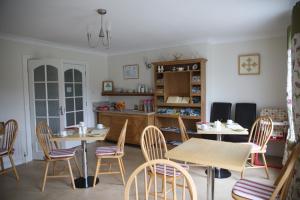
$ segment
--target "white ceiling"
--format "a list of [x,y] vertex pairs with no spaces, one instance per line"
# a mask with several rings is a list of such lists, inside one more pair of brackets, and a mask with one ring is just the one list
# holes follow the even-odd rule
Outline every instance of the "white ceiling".
[[102,49],[101,48],[96,50],[106,53],[117,53],[129,51],[134,51],[179,45],[195,42],[220,42],[283,35],[285,34],[287,25],[289,24],[290,12],[294,0],[224,0],[220,1],[216,0],[1,0],[0,5],[0,32],[17,36],[40,40],[78,48],[88,48],[86,34],[87,25],[100,20],[99,16],[95,13],[97,8],[104,8],[108,10],[106,17],[112,23],[112,46],[110,50]]

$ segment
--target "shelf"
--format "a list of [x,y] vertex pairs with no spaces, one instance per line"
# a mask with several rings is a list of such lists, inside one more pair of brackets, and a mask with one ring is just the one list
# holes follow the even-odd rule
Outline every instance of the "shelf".
[[154,96],[154,93],[137,93],[121,92],[102,92],[102,96]]
[[201,96],[201,93],[194,93],[192,94],[190,95],[192,96]]
[[[178,118],[178,115],[164,114],[157,114],[154,116],[161,118]],[[181,116],[182,119],[191,119],[200,120],[201,118],[201,116]]]
[[183,71],[171,71],[157,72],[157,74],[161,74],[174,73],[184,73],[195,72],[199,72],[199,70],[187,70]]
[[191,85],[201,85],[201,82],[191,82]]
[[201,104],[194,104],[188,103],[190,104],[178,103],[161,103],[157,104],[157,106],[170,107],[201,107]]

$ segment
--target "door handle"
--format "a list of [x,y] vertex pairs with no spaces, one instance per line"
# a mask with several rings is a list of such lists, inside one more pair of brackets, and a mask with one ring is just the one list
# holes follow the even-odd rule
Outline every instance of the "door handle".
[[64,111],[63,106],[60,106],[60,110],[59,108],[60,112],[60,115],[64,115]]

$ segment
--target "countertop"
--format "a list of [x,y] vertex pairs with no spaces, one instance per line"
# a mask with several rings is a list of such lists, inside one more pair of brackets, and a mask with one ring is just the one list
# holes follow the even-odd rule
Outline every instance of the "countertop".
[[101,111],[97,110],[94,112],[101,113],[99,112],[104,113],[109,113],[122,114],[137,115],[153,115],[156,113],[154,112],[146,112],[142,111],[130,110],[116,111],[118,110]]

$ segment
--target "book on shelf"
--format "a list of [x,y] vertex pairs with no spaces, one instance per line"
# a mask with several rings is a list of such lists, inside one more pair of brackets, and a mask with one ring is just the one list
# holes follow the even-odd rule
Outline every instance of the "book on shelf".
[[183,103],[188,104],[190,100],[190,98],[188,97],[171,96],[169,96],[167,100],[167,103]]

